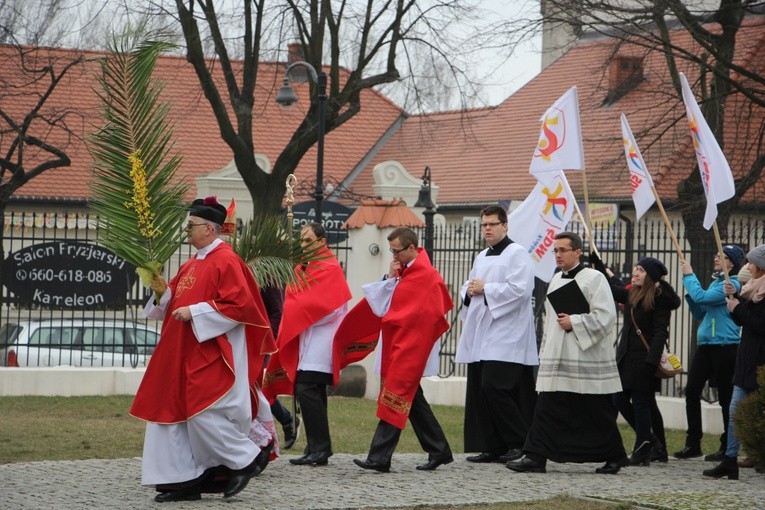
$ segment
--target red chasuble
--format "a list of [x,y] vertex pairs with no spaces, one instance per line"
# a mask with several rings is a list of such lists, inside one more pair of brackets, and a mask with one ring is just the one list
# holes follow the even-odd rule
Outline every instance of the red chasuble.
[[374,349],[381,330],[383,341],[381,362],[381,388],[378,400],[377,416],[400,429],[404,428],[421,378],[434,344],[450,326],[444,316],[453,306],[453,302],[441,276],[431,264],[426,252],[420,247],[419,253],[411,265],[404,270],[394,290],[389,310],[383,318],[375,316],[365,298],[348,313],[336,333],[333,353],[336,384],[339,377],[339,370],[351,363],[362,359]]
[[[341,266],[330,250],[325,247],[316,253],[322,259],[308,263],[305,269],[300,265],[294,270],[298,278],[297,283],[286,290],[282,318],[277,341],[278,351],[269,360],[263,387],[263,392],[271,402],[279,394],[293,394],[294,383],[299,360],[299,335],[311,326],[349,301],[352,297]],[[301,273],[306,283],[300,281]]]
[[[206,302],[222,315],[244,325],[248,354],[248,375],[251,388],[262,375],[265,354],[275,351],[275,344],[259,290],[250,270],[227,243],[222,243],[201,259],[194,257],[182,265],[178,273],[169,284],[172,294],[163,323],[159,342],[152,356],[136,395],[130,414],[146,421],[165,424],[182,422],[207,409],[226,394],[232,387],[235,379],[232,349],[225,335],[202,342],[198,341],[193,332],[191,321],[177,321],[169,313],[178,308]],[[253,416],[257,408],[257,398],[252,390]]]

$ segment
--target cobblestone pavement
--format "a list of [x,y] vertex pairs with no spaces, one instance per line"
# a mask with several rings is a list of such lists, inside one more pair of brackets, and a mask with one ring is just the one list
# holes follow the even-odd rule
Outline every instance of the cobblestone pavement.
[[[230,500],[224,500],[218,495],[203,495],[202,501],[162,504],[160,508],[185,509],[215,508],[238,509],[351,509],[404,507],[429,504],[436,505],[479,504],[540,499],[562,494],[626,501],[652,508],[688,509],[765,509],[765,476],[750,469],[742,470],[740,481],[709,479],[701,475],[702,470],[714,465],[698,459],[626,468],[616,476],[594,474],[595,464],[548,464],[547,474],[521,474],[510,471],[501,464],[470,464],[459,454],[453,463],[431,472],[416,471],[414,466],[425,461],[425,454],[394,454],[392,471],[388,474],[364,471],[351,462],[360,455],[338,454],[331,458],[327,467],[293,466],[286,461],[295,455],[288,455],[275,461],[242,492]],[[140,458],[110,460],[52,461],[0,465],[0,509],[126,509],[159,508],[160,504],[153,502],[154,490],[140,486]]]

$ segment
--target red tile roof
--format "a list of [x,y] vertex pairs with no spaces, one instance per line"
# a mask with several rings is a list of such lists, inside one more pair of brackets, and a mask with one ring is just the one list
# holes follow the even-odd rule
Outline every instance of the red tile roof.
[[[496,108],[412,116],[369,165],[369,169],[386,160],[398,160],[410,173],[426,166],[431,167],[433,182],[439,186],[439,205],[494,203],[502,199],[524,199],[536,182],[528,170],[539,132],[539,118],[553,102],[574,84],[578,89],[588,187],[591,200],[630,201],[629,178],[622,147],[619,114],[626,114],[661,197],[668,201],[676,198],[677,182],[689,174],[695,162],[681,99],[667,83],[666,63],[662,54],[625,44],[617,50],[619,55],[643,56],[644,80],[639,86],[611,105],[602,105],[608,92],[608,70],[605,66],[618,40],[602,38],[581,42]],[[749,130],[759,128],[765,117],[764,109],[755,107],[750,123],[736,122],[750,105],[739,94],[730,99],[726,111],[725,152],[735,176],[740,177],[757,155]],[[738,65],[765,75],[765,31],[762,27],[764,18],[748,19],[738,35],[736,50]],[[370,170],[362,173],[350,186],[358,193],[371,193],[373,182]],[[674,44],[701,53],[685,31],[675,31],[672,36]],[[582,201],[581,173],[567,172],[574,193]],[[746,200],[765,200],[765,187],[762,180],[745,196]],[[679,61],[680,70],[686,73],[692,84],[697,74],[690,64]],[[658,124],[646,138],[637,134],[653,124]]]
[[[20,198],[61,198],[86,199],[90,196],[91,166],[92,160],[85,146],[84,138],[104,123],[98,115],[99,105],[94,89],[97,85],[94,78],[101,53],[85,52],[88,62],[70,72],[47,102],[43,113],[68,111],[67,118],[76,136],[69,138],[61,131],[52,130],[45,135],[52,144],[64,148],[73,161],[70,167],[47,171],[20,188],[14,196]],[[154,76],[166,84],[161,99],[172,104],[171,115],[176,140],[175,148],[184,157],[179,173],[191,183],[193,195],[196,177],[219,170],[232,160],[232,153],[221,139],[219,129],[208,102],[201,91],[196,74],[183,57],[162,55],[158,61]],[[403,112],[387,98],[372,90],[365,90],[361,95],[362,110],[355,117],[325,137],[324,173],[326,177],[342,180],[358,163]],[[266,155],[273,165],[303,117],[310,104],[307,84],[295,85],[300,100],[293,109],[286,111],[279,108],[274,99],[283,79],[285,65],[280,63],[260,63],[254,110],[254,137],[255,151]],[[31,92],[40,92],[42,84],[23,84],[19,57],[12,46],[0,46],[0,67],[3,71],[3,92],[0,96],[3,109],[20,122],[36,98]],[[300,162],[295,175],[301,180],[315,180],[316,166],[316,151],[314,146]],[[76,51],[41,48],[36,54],[38,65],[50,58],[72,59]],[[1,138],[0,151],[7,152],[8,138]],[[35,160],[35,155],[28,153],[26,157],[27,169]],[[22,86],[12,97],[11,83]],[[41,124],[36,136],[41,136],[45,129]],[[221,93],[225,94],[225,87],[220,87]]]

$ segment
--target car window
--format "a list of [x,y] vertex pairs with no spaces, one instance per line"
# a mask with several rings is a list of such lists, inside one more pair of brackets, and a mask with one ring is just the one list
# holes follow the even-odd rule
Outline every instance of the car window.
[[159,338],[159,334],[153,331],[137,328],[129,330],[133,336],[135,344],[140,354],[152,354]]
[[83,348],[87,351],[119,353],[124,352],[125,341],[124,330],[112,327],[86,327],[83,336]]
[[39,327],[31,335],[29,339],[29,345],[48,346],[70,347],[76,335],[73,327]]
[[13,324],[6,324],[1,326],[0,327],[0,346],[13,344],[17,339],[24,327]]

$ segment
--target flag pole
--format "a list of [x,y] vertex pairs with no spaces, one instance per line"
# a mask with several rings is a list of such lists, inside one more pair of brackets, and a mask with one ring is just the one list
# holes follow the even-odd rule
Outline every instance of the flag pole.
[[599,257],[601,256],[596,246],[586,221],[585,217],[581,211],[576,201],[574,199],[574,208],[583,224],[585,229],[585,236],[589,239],[591,251],[595,253]]
[[717,247],[718,253],[720,257],[721,261],[721,266],[723,269],[725,280],[725,282],[730,283],[729,271],[724,259],[724,254],[720,235],[716,220],[715,220],[713,224],[713,230]]
[[653,193],[658,207],[669,233],[671,239],[681,262],[685,262],[684,256],[666,213],[659,195],[654,185],[652,183],[651,188]]
[[589,204],[587,180],[586,175],[586,171],[582,169],[583,185],[583,191],[586,210],[587,214],[585,219],[575,201],[576,210],[584,222],[586,234],[590,242],[590,251],[595,253],[598,256],[600,256],[592,236],[591,210]]

